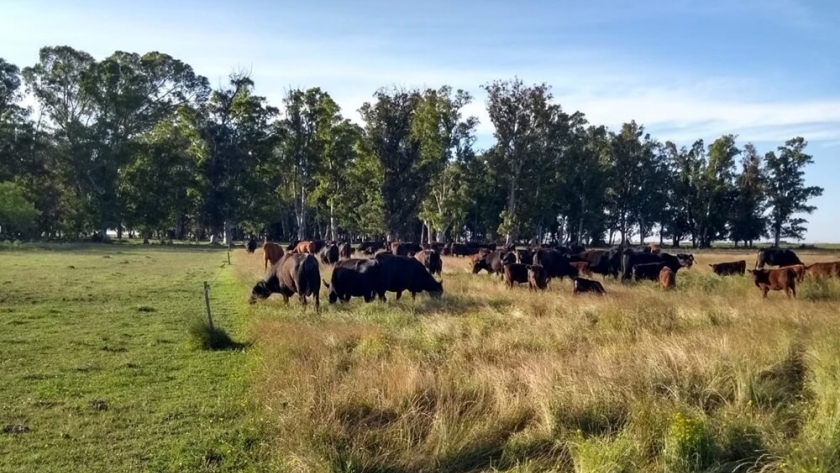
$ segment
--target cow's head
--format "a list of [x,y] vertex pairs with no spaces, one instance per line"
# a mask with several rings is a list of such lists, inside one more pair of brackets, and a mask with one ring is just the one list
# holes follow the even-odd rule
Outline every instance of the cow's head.
[[260,281],[253,287],[251,295],[249,299],[249,304],[254,304],[259,299],[265,299],[269,297],[272,292],[267,286],[266,281]]

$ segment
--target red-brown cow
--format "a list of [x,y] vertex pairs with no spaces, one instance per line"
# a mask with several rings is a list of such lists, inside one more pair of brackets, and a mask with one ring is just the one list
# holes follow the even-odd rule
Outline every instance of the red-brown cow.
[[748,270],[751,275],[756,286],[762,290],[764,299],[770,290],[777,291],[784,290],[789,299],[791,295],[796,299],[796,293],[795,289],[796,281],[796,274],[794,270],[789,268],[781,268],[769,270]]

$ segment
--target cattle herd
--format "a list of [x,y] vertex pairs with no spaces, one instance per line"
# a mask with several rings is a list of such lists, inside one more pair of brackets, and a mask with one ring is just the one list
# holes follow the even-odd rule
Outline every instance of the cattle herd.
[[[286,302],[296,293],[305,306],[309,296],[314,298],[316,311],[319,311],[321,282],[327,288],[329,303],[349,301],[353,297],[361,297],[366,303],[378,298],[385,302],[385,292],[395,292],[397,301],[406,290],[414,299],[418,293],[426,292],[433,297],[440,297],[443,292],[442,282],[434,277],[442,278],[442,256],[466,257],[470,259],[471,273],[476,274],[484,271],[501,278],[510,289],[516,284],[527,284],[530,291],[544,291],[552,279],[570,278],[573,282],[573,295],[584,292],[606,294],[603,284],[590,278],[593,274],[628,281],[648,280],[658,282],[663,291],[676,287],[676,275],[681,268],[691,268],[695,260],[692,254],[662,252],[655,244],[643,248],[619,247],[608,249],[587,249],[581,246],[542,245],[525,249],[510,246],[498,247],[494,244],[466,243],[436,243],[425,245],[407,242],[362,242],[356,249],[348,242],[294,241],[285,248],[273,242],[264,242],[264,269],[271,265],[264,278],[254,286],[250,299],[251,304],[278,292]],[[840,262],[816,263],[806,266],[791,249],[770,248],[759,251],[754,270],[748,270],[755,284],[766,298],[769,291],[784,291],[790,297],[796,297],[796,283],[802,281],[807,274],[816,277],[840,277]],[[746,275],[746,260],[710,264],[713,272],[718,276]],[[321,279],[319,262],[334,267],[330,282]],[[245,246],[250,254],[257,250],[257,241],[251,238]],[[765,269],[766,265],[779,267],[775,269]],[[360,258],[354,257],[357,252],[365,256]]]

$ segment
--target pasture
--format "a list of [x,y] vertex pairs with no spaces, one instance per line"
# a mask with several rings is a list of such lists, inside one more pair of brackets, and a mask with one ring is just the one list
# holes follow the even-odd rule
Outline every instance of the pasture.
[[[246,339],[246,323],[237,300],[240,290],[229,268],[220,268],[227,255],[222,251],[187,247],[176,249],[127,245],[60,245],[0,252],[0,429],[0,472],[248,471],[263,462],[262,434],[247,393],[250,379],[243,350],[208,352],[192,348],[186,334],[195,317],[204,316],[202,282],[218,275],[211,292],[216,319],[236,340]],[[15,426],[29,430],[23,433],[9,433]]]
[[[97,245],[4,251],[0,282],[0,427],[27,426],[27,433],[0,433],[0,471],[261,471],[306,472],[689,472],[698,471],[827,472],[840,470],[840,281],[805,282],[798,286],[798,301],[773,291],[765,301],[748,277],[716,277],[707,263],[744,258],[752,268],[755,253],[700,252],[695,267],[678,271],[676,291],[663,292],[653,283],[623,284],[607,279],[607,296],[571,295],[571,281],[553,281],[546,293],[529,293],[526,285],[508,290],[496,276],[469,274],[467,258],[444,258],[444,298],[419,297],[368,303],[328,304],[323,286],[321,315],[293,300],[286,306],[278,296],[248,306],[251,287],[263,274],[262,249],[251,255],[237,248],[232,267],[221,268],[226,253],[209,249]],[[243,347],[221,351],[203,351],[190,344],[189,327],[204,311],[200,282],[217,277],[211,293],[215,320]],[[840,260],[840,253],[799,253],[805,262]],[[322,266],[322,278],[329,280],[330,268]]]
[[[252,394],[264,407],[274,431],[274,450],[284,472],[453,472],[474,471],[543,472],[837,471],[840,467],[840,308],[840,284],[805,282],[798,288],[800,300],[790,301],[779,291],[764,300],[748,276],[721,278],[711,273],[707,263],[745,258],[753,265],[755,252],[741,253],[699,253],[694,268],[677,273],[677,290],[665,293],[653,283],[625,284],[606,280],[607,297],[571,294],[571,281],[553,281],[547,294],[528,293],[526,285],[509,291],[497,277],[469,274],[467,258],[444,258],[444,296],[440,301],[424,296],[380,303],[323,304],[320,317],[294,299],[286,306],[277,295],[252,307],[258,358]],[[263,272],[259,249],[255,255],[237,253],[235,264],[244,299]],[[834,254],[801,254],[806,263],[839,259]],[[321,267],[327,281],[329,269]]]

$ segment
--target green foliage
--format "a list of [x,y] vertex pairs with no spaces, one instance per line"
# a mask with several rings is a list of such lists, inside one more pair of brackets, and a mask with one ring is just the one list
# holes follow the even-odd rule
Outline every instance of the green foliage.
[[12,182],[0,182],[0,239],[12,239],[27,236],[35,227],[36,219],[39,214],[38,210],[34,206],[26,197],[24,189]]
[[769,204],[772,208],[770,216],[770,224],[777,247],[782,238],[791,238],[801,240],[804,236],[806,219],[794,215],[811,213],[817,208],[807,204],[809,199],[823,195],[823,188],[816,186],[806,186],[804,179],[804,166],[813,163],[813,157],[803,152],[808,143],[801,137],[797,137],[786,142],[784,146],[778,147],[778,155],[770,151],[765,157],[768,176],[767,192]]
[[664,442],[663,459],[669,471],[675,472],[700,472],[711,466],[715,462],[716,454],[716,447],[711,433],[702,418],[695,415],[681,412],[676,412],[672,417]]

